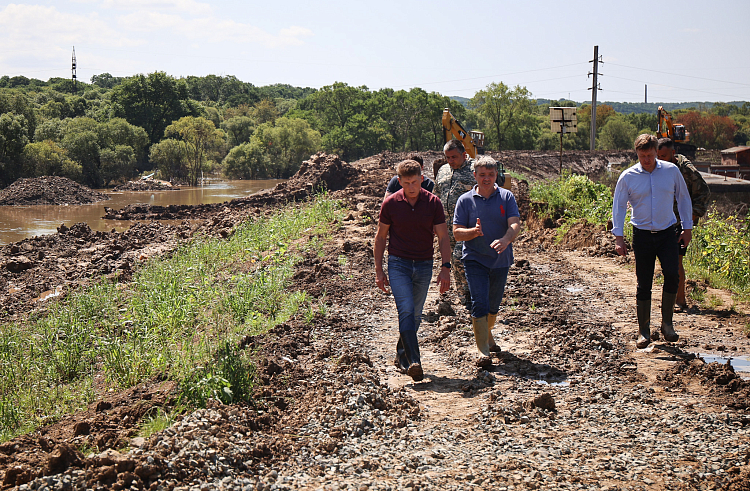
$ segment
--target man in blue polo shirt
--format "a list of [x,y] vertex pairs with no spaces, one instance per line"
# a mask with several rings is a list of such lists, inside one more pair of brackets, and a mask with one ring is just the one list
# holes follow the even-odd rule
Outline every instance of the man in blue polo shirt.
[[[422,177],[420,163],[407,159],[397,166],[398,177],[402,189],[387,197],[382,203],[374,246],[374,256],[377,287],[387,293],[386,287],[390,286],[397,306],[400,334],[395,362],[397,367],[418,382],[424,378],[418,344],[417,333],[432,274],[434,250],[434,232],[437,236],[442,263],[436,282],[442,294],[450,288],[450,244],[443,206],[439,198],[421,187]],[[387,241],[388,243],[388,276],[383,269],[383,257]]]
[[512,243],[520,232],[520,215],[514,195],[509,191],[496,185],[497,173],[497,163],[490,157],[484,156],[474,163],[474,174],[477,184],[469,191],[460,196],[456,204],[453,220],[453,232],[457,241],[464,241],[462,252],[462,260],[471,296],[471,310],[472,324],[478,349],[483,356],[490,356],[491,352],[500,351],[490,331],[494,325],[502,299],[509,269],[513,262]]
[[[615,251],[624,256],[628,253],[624,238],[624,223],[628,201],[632,206],[631,224],[633,228],[633,249],[635,257],[637,282],[636,298],[639,333],[636,348],[643,349],[650,345],[650,324],[652,287],[656,257],[660,262],[664,279],[662,298],[662,317],[661,332],[667,342],[674,342],[679,339],[673,327],[673,311],[679,283],[679,243],[687,247],[691,239],[693,224],[691,199],[683,177],[678,167],[670,162],[657,160],[657,138],[649,134],[640,134],[635,141],[635,148],[639,162],[621,173],[615,189],[612,213],[613,233],[616,240]],[[676,200],[683,230],[678,238],[676,231],[677,219],[673,210],[673,204]]]

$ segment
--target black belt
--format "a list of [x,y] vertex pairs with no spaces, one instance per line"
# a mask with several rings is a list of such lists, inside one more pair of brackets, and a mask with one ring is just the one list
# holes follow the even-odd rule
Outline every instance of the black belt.
[[665,229],[661,230],[650,230],[640,229],[634,226],[634,230],[636,230],[642,232],[648,232],[652,234],[655,234],[667,232],[675,232],[677,224],[674,224],[669,227]]

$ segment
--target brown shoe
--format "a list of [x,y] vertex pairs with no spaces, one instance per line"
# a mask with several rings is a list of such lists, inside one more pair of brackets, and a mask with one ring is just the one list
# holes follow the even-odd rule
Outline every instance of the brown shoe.
[[417,363],[412,363],[407,370],[407,374],[416,382],[422,381],[424,378],[424,374],[421,365]]

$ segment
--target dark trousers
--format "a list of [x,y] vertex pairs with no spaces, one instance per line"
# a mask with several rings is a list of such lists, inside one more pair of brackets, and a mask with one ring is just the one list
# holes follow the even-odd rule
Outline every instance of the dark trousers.
[[678,263],[679,247],[675,233],[675,227],[673,226],[667,229],[654,233],[650,231],[633,228],[633,247],[636,264],[637,287],[636,298],[643,301],[650,301],[656,258],[659,258],[664,278],[663,292],[677,294],[679,279]]

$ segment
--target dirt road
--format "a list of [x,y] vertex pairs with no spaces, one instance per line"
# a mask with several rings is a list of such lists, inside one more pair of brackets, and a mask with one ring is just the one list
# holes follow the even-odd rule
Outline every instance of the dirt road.
[[[372,244],[380,200],[398,154],[357,161],[347,184],[331,195],[346,202],[348,212],[322,255],[310,252],[297,266],[292,288],[306,290],[325,306],[310,324],[297,317],[259,337],[242,340],[242,348],[258,350],[259,382],[257,407],[215,406],[180,417],[174,426],[145,440],[132,438],[139,420],[150,407],[169,404],[172,384],[154,382],[100,400],[88,410],[35,433],[0,445],[0,474],[5,488],[23,484],[24,489],[358,489],[385,490],[408,489],[748,489],[750,474],[750,384],[726,365],[708,364],[691,353],[748,354],[750,343],[742,333],[744,315],[720,306],[675,314],[679,343],[656,342],[643,351],[635,348],[634,274],[630,263],[605,254],[606,234],[574,232],[570,243],[584,244],[580,251],[550,245],[548,230],[525,231],[526,238],[518,243],[495,336],[503,351],[486,370],[475,367],[476,353],[468,313],[452,292],[441,297],[432,286],[419,335],[426,378],[417,384],[392,366],[397,334],[394,300],[374,287]],[[250,206],[225,209],[213,229],[216,234],[233,214],[266,212],[258,198]],[[79,453],[85,444],[99,449],[88,456]],[[653,315],[656,319],[660,299],[655,294]]]

